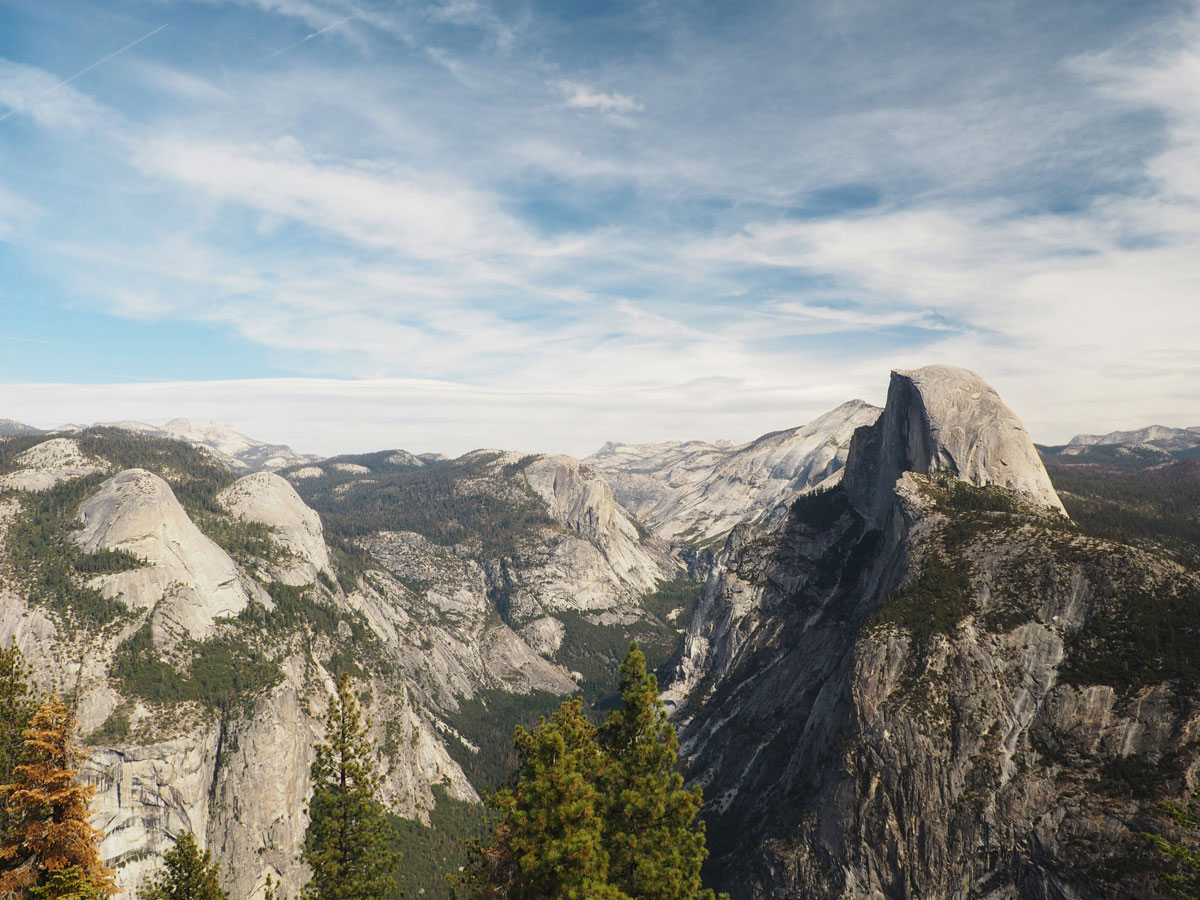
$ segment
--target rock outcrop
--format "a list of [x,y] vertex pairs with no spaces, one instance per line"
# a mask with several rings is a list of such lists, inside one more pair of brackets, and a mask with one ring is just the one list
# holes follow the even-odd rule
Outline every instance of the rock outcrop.
[[219,502],[238,519],[267,526],[271,531],[272,538],[280,545],[286,556],[274,565],[276,579],[294,585],[312,584],[320,572],[330,573],[330,560],[319,515],[305,504],[288,481],[273,472],[260,472],[241,478],[218,496]]
[[892,373],[885,410],[876,423],[854,434],[843,479],[847,494],[859,512],[878,527],[893,502],[896,481],[906,472],[926,474],[943,471],[974,486],[996,485],[1017,492],[1034,505],[1066,515],[1030,437],[1017,417],[1003,403],[996,392],[976,375],[964,369],[941,365]]
[[198,641],[210,635],[219,619],[237,615],[248,605],[251,596],[245,579],[229,555],[193,523],[164,479],[143,469],[129,469],[105,481],[96,494],[80,505],[79,516],[83,526],[73,537],[86,553],[102,549],[126,551],[146,563],[136,568],[95,577],[94,582],[106,596],[119,599],[133,608],[152,608],[155,641],[161,646],[186,636]]

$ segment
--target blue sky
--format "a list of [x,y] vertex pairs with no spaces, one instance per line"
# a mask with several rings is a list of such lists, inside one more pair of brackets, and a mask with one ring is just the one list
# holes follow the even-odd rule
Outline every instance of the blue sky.
[[389,446],[456,451],[487,445],[586,453],[605,440],[740,437],[801,423],[854,396],[881,402],[889,370],[939,361],[970,366],[996,387],[1040,440],[1151,423],[1200,425],[1200,14],[1193,2],[746,2],[403,3],[380,0],[124,0],[107,4],[13,0],[0,7],[0,415],[48,426],[64,420],[218,418],[257,436],[324,453]]

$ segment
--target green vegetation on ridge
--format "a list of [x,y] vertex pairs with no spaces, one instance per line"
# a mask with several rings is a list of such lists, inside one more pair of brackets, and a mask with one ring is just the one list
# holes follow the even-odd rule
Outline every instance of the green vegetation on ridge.
[[[479,452],[454,460],[436,460],[421,466],[390,463],[382,453],[363,457],[344,457],[322,463],[324,477],[300,479],[294,485],[304,500],[321,514],[328,529],[347,539],[381,531],[412,531],[444,546],[476,543],[489,556],[517,556],[523,536],[533,528],[558,527],[520,473],[532,458],[527,458],[495,468],[500,453]],[[339,470],[337,464],[355,464],[369,469],[369,475]]]

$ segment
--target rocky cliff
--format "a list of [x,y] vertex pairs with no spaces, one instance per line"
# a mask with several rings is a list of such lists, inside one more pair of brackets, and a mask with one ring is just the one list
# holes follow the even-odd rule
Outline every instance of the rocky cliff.
[[[143,880],[173,836],[186,829],[213,851],[234,900],[261,896],[268,874],[294,897],[306,877],[296,858],[304,832],[309,768],[334,674],[349,668],[365,690],[382,761],[386,801],[401,816],[427,820],[436,802],[478,802],[480,737],[512,734],[508,697],[527,697],[528,711],[550,707],[590,677],[571,669],[641,628],[673,641],[677,631],[641,606],[641,598],[679,571],[664,545],[640,532],[602,481],[574,460],[485,452],[459,463],[389,451],[370,460],[299,466],[289,480],[265,471],[236,479],[209,450],[127,429],[83,429],[67,437],[15,436],[0,442],[0,643],[20,645],[45,690],[70,691],[77,699],[80,730],[95,749],[85,776],[98,787],[96,825],[106,832],[102,849],[127,896]],[[318,497],[338,527],[332,532],[292,485],[321,482],[330,490]],[[428,470],[433,480],[408,485],[422,502],[400,503],[398,474]]]
[[711,545],[740,523],[762,523],[805,491],[820,485],[836,483],[847,456],[850,439],[857,428],[873,423],[881,413],[878,408],[857,400],[848,402],[801,427],[770,433],[743,445],[694,442],[647,445],[608,444],[585,461],[608,479],[618,500],[658,535],[674,540]]
[[796,500],[785,523],[766,533],[736,528],[721,553],[681,649],[667,696],[676,708],[691,778],[705,787],[713,879],[736,897],[988,898],[1086,898],[1151,896],[1143,832],[1160,828],[1164,815],[1155,801],[1185,795],[1200,774],[1195,612],[1200,611],[1200,584],[1195,573],[1161,556],[1082,535],[1066,521],[1020,424],[976,375],[939,366],[895,375],[880,423],[855,433],[842,487]]

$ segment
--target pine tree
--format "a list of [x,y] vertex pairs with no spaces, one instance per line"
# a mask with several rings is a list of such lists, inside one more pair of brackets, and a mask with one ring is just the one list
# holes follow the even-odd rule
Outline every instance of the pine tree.
[[14,768],[14,782],[3,787],[12,831],[0,849],[0,859],[13,863],[0,877],[0,893],[22,893],[32,900],[61,900],[65,898],[96,900],[114,893],[113,872],[102,864],[98,851],[100,833],[89,824],[90,804],[95,788],[77,781],[77,768],[88,756],[74,741],[74,717],[64,702],[52,697],[41,704],[25,734],[22,763]]
[[373,752],[361,710],[355,698],[349,676],[343,674],[331,702],[326,721],[325,741],[318,746],[311,771],[313,793],[308,805],[310,818],[300,859],[312,869],[312,877],[304,889],[305,900],[384,900],[396,889],[393,874],[400,857],[392,848],[395,832],[378,797],[379,781],[372,760]]
[[608,854],[604,846],[604,799],[595,782],[605,763],[595,739],[595,729],[583,714],[579,698],[564,703],[548,722],[544,717],[532,732],[517,728],[515,742],[519,763],[515,785],[497,791],[491,802],[499,817],[491,846],[475,848],[473,864],[460,884],[474,900],[505,898],[509,900],[566,900],[570,898],[604,898],[619,900],[624,896],[608,886]]
[[[20,763],[26,730],[29,726],[37,706],[29,682],[29,672],[23,656],[19,649],[15,646],[0,651],[0,786],[12,783],[15,777],[15,768]],[[0,847],[11,838],[7,805],[0,797]],[[0,872],[5,870],[0,864]]]
[[658,694],[656,677],[647,671],[644,656],[634,642],[620,669],[620,692],[624,706],[614,711],[599,732],[599,742],[610,761],[599,782],[609,801],[607,829],[611,883],[623,892],[640,900],[689,900],[713,895],[701,887],[700,869],[707,854],[704,823],[697,818],[702,802],[700,788],[685,789],[682,776],[677,770],[678,739]]
[[704,824],[696,819],[701,803],[700,789],[686,790],[676,769],[678,742],[641,653],[635,643],[621,668],[622,708],[614,712],[599,732],[584,718],[580,699],[568,700],[548,722],[545,718],[533,732],[517,729],[515,742],[519,760],[513,786],[498,791],[491,802],[496,814],[488,843],[475,846],[464,874],[450,880],[472,900],[711,900],[713,892],[701,889],[700,868],[706,856]]
[[212,861],[210,852],[206,849],[201,855],[193,833],[185,832],[175,838],[175,846],[163,855],[163,871],[154,878],[148,886],[139,891],[139,900],[228,900],[227,894],[219,884],[219,866]]

